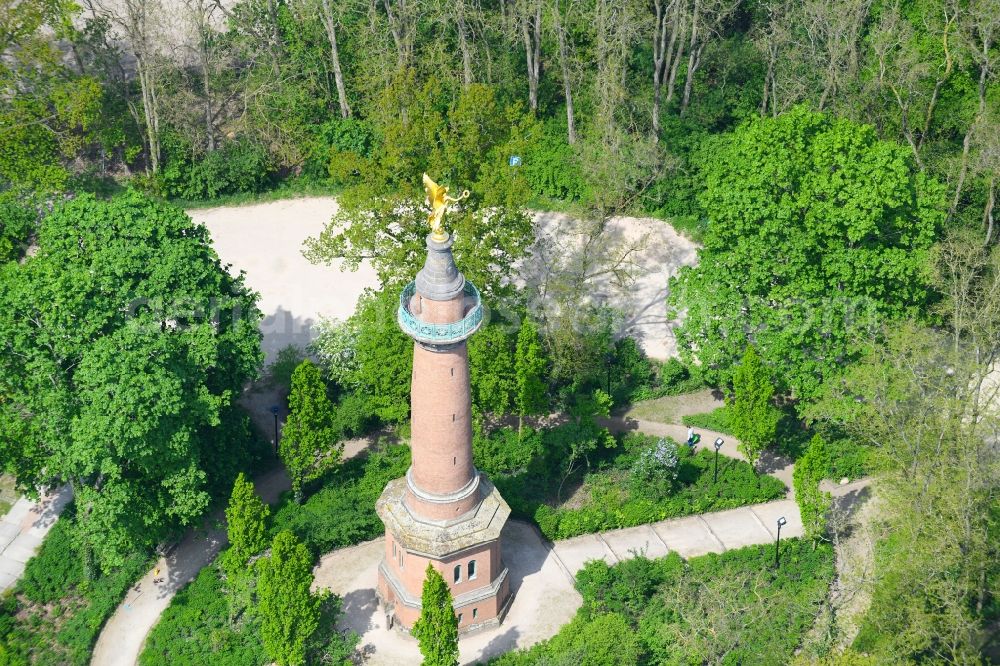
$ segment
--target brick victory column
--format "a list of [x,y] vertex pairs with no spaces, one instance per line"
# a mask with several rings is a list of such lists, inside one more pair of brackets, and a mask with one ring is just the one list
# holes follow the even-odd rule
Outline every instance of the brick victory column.
[[420,615],[422,587],[428,562],[441,574],[450,586],[461,633],[501,623],[511,599],[508,572],[501,555],[500,535],[511,511],[497,490],[473,465],[470,385],[467,339],[478,330],[484,317],[478,289],[457,270],[451,250],[453,240],[441,225],[446,205],[467,197],[467,191],[457,198],[447,196],[448,188],[437,185],[424,173],[423,180],[432,212],[428,218],[433,232],[426,239],[428,254],[423,268],[401,294],[397,324],[415,341],[411,390],[411,439],[412,463],[405,477],[389,482],[377,503],[377,511],[386,528],[385,555],[378,572],[378,594],[388,620],[410,630]]

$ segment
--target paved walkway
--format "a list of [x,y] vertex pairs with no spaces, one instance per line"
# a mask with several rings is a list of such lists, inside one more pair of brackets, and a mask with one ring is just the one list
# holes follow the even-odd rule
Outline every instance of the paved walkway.
[[[503,531],[501,543],[505,563],[509,566],[515,598],[502,626],[462,637],[459,643],[461,664],[476,664],[514,649],[527,647],[550,637],[572,619],[583,600],[573,587],[573,578],[588,560],[602,559],[611,564],[643,554],[649,557],[661,557],[672,551],[687,557],[774,541],[777,516],[785,516],[788,522],[782,529],[782,536],[802,536],[802,526],[794,500],[779,501],[583,536],[550,544],[529,524],[511,520]],[[392,666],[421,663],[416,639],[386,627],[385,615],[379,608],[375,592],[378,565],[384,553],[384,538],[326,554],[315,571],[315,587],[330,589],[344,599],[344,614],[337,628],[353,630],[361,635],[361,649],[371,666]]]
[[[543,539],[537,529],[523,522],[511,521],[505,526],[501,539],[503,558],[509,569],[511,588],[515,595],[504,623],[498,628],[462,637],[459,643],[462,663],[477,663],[524,645],[533,644],[553,635],[574,616],[583,600],[574,588],[572,578],[552,551],[552,545]],[[368,665],[402,666],[420,664],[421,658],[415,639],[386,627],[385,615],[379,607],[375,592],[378,565],[384,553],[384,538],[332,552],[323,557],[315,570],[315,587],[330,589],[344,599],[343,614],[337,628],[353,630],[362,636],[360,646]]]
[[[797,505],[791,498],[724,511],[702,514],[548,543],[531,524],[510,520],[500,537],[504,560],[509,568],[515,598],[502,626],[460,637],[460,663],[473,665],[514,649],[529,647],[552,636],[573,617],[583,601],[573,586],[574,576],[589,560],[600,559],[612,564],[641,555],[656,559],[674,551],[686,558],[754,545],[775,543],[779,516],[787,520],[781,531],[782,537],[802,537],[803,529]],[[314,588],[329,589],[344,599],[344,612],[337,628],[361,634],[360,648],[370,666],[392,666],[421,663],[416,640],[400,631],[388,629],[375,594],[378,565],[385,551],[382,538],[326,554],[316,568]],[[853,483],[828,487],[835,497],[851,496],[868,484],[867,478]]]
[[11,508],[0,520],[0,593],[13,586],[23,573],[26,563],[36,552],[48,532],[72,497],[71,489],[66,485],[59,489],[41,496],[37,502],[23,497],[17,500]]

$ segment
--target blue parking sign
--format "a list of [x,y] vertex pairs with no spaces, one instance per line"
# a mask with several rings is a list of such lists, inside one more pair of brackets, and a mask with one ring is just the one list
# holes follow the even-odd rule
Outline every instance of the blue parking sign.
[[521,156],[517,155],[512,155],[509,159],[509,166],[513,167],[520,166],[522,162]]

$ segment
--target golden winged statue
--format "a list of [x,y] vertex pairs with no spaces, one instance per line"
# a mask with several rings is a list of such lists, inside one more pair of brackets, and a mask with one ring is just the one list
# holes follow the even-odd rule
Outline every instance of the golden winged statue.
[[460,201],[468,197],[470,193],[465,189],[458,198],[448,196],[449,188],[435,183],[425,172],[422,179],[427,198],[427,202],[431,209],[428,220],[432,230],[432,237],[435,241],[442,242],[448,239],[448,235],[443,227],[442,220],[448,204]]

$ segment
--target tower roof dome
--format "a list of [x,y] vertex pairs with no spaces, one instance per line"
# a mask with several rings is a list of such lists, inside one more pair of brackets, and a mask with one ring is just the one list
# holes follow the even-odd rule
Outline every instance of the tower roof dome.
[[453,238],[449,233],[443,241],[434,240],[433,234],[427,234],[426,243],[428,252],[423,268],[416,274],[416,290],[419,295],[432,300],[443,301],[450,300],[460,295],[463,291],[465,283],[465,278],[456,266],[451,249],[453,242]]

